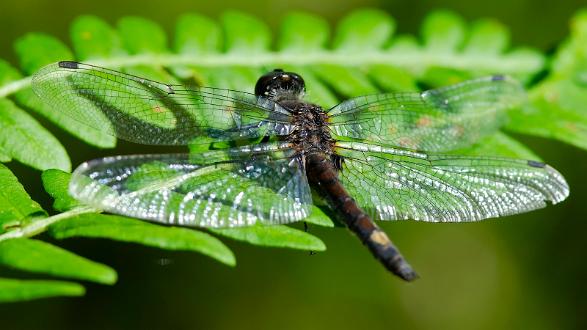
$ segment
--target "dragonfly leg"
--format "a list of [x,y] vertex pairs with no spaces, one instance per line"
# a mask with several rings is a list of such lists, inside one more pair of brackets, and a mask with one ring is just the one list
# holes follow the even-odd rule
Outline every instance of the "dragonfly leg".
[[[304,232],[308,233],[309,231],[309,227],[307,222],[305,220],[303,223],[304,228]],[[316,253],[316,252],[312,250],[313,251],[309,251],[310,256],[311,255],[315,255]]]

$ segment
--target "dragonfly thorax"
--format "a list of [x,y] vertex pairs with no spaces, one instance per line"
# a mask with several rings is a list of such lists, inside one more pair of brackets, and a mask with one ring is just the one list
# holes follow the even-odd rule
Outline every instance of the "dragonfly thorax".
[[299,152],[306,154],[316,152],[324,153],[329,155],[332,154],[332,149],[334,142],[329,131],[327,122],[328,116],[320,106],[313,104],[297,100],[295,101],[292,100],[279,103],[292,112],[293,122],[294,129],[288,138]]
[[328,128],[327,121],[328,116],[320,106],[302,101],[302,98],[305,92],[305,84],[303,78],[298,74],[291,72],[285,72],[281,69],[276,69],[258,78],[255,88],[255,92],[256,96],[268,98],[277,103],[291,112],[293,118],[292,122],[294,129],[286,139],[294,145],[296,150],[302,154],[317,152],[332,154],[332,148],[334,141],[331,136]]

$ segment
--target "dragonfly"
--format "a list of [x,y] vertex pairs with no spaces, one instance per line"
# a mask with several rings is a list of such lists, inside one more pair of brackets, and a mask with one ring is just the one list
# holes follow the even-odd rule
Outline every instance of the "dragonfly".
[[326,203],[335,219],[346,225],[389,271],[408,282],[419,277],[375,220],[414,220],[428,222],[468,222],[526,212],[563,201],[569,195],[569,188],[563,176],[548,164],[533,160],[457,155],[448,151],[465,147],[496,131],[505,122],[507,110],[525,102],[526,94],[520,83],[505,75],[493,75],[421,92],[384,93],[351,98],[329,109],[305,100],[306,85],[299,74],[276,69],[259,78],[252,93],[227,89],[164,83],[98,66],[63,60],[43,68],[31,78],[34,91],[59,113],[92,128],[134,143],[165,146],[190,146],[191,151],[181,154],[130,155],[108,157],[84,162],[73,173],[68,192],[79,201],[108,212],[176,226],[215,228],[286,224],[307,219],[314,203]]

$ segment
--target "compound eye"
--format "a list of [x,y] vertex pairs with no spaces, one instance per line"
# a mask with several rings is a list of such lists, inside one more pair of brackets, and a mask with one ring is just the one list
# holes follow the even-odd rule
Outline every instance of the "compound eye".
[[275,77],[276,79],[275,74],[274,72],[269,72],[271,73],[266,74],[259,78],[256,84],[255,89],[255,95],[258,96],[267,96],[270,92],[274,83]]
[[282,69],[276,69],[260,77],[255,86],[255,95],[260,96],[273,96],[278,93],[283,91],[287,91],[297,95],[303,93],[305,88],[303,79],[297,74],[283,71]]
[[291,79],[294,83],[294,84],[298,86],[302,89],[305,89],[305,83],[303,79],[300,75],[293,73],[290,74]]

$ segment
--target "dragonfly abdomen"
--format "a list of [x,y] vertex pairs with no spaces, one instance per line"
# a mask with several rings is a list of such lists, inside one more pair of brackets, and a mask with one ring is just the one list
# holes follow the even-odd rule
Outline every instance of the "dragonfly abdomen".
[[306,171],[309,182],[317,189],[321,192],[339,219],[345,223],[350,230],[356,234],[378,260],[389,270],[406,281],[415,280],[418,276],[387,236],[358,205],[354,199],[348,193],[338,178],[338,173],[333,163],[325,154],[316,152],[306,155]]

